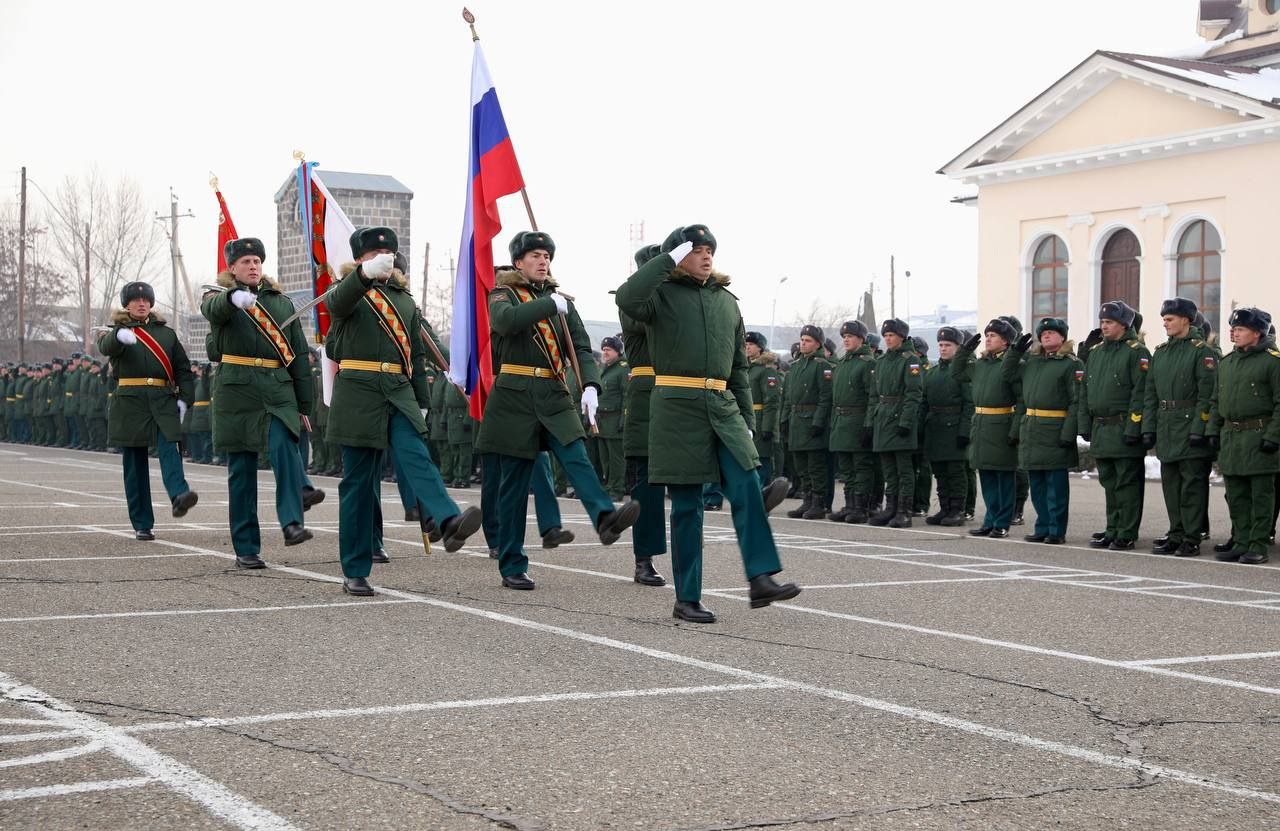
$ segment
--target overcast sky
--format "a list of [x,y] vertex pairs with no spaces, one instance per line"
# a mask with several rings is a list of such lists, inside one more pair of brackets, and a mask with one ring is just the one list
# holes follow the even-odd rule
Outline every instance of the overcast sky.
[[[818,296],[849,306],[873,278],[887,283],[889,255],[913,274],[908,290],[899,282],[898,311],[925,312],[940,303],[971,308],[975,297],[977,211],[948,203],[966,189],[935,173],[938,168],[1098,48],[1157,54],[1194,44],[1197,0],[1076,0],[1064,4],[1021,0],[758,3],[657,0],[635,3],[475,0],[471,5],[539,223],[559,244],[554,271],[587,318],[614,316],[609,291],[629,274],[629,226],[644,221],[646,241],[659,242],[675,226],[703,221],[719,238],[718,268],[732,276],[749,323],[768,323],[779,277],[790,278],[778,296],[777,320],[789,322]],[[272,273],[276,255],[273,193],[293,170],[292,150],[300,148],[324,169],[391,174],[413,189],[412,265],[418,285],[425,241],[431,243],[433,278],[446,279],[447,252],[458,248],[466,180],[471,42],[458,2],[131,2],[109,4],[53,0],[0,0],[0,204],[16,202],[21,165],[51,194],[63,177],[97,165],[109,178],[125,174],[139,180],[157,212],[167,212],[170,185],[196,217],[181,226],[183,248],[192,281],[206,282],[214,271],[216,212],[208,171],[217,172],[239,233],[263,237]],[[504,227],[494,258],[504,262],[506,241],[527,223],[518,195],[501,202]],[[880,314],[887,312],[887,285],[877,298]]]

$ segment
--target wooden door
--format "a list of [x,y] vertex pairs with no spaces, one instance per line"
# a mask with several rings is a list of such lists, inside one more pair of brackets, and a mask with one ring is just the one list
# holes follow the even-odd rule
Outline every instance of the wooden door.
[[1115,300],[1123,301],[1131,307],[1137,309],[1140,303],[1140,246],[1135,235],[1126,229],[1122,229],[1114,234],[1104,248],[1101,278],[1101,301],[1106,302]]

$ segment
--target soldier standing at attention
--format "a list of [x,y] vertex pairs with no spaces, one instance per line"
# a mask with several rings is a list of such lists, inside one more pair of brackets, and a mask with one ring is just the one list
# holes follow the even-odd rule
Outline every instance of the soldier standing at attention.
[[1107,522],[1105,530],[1090,541],[1091,547],[1118,550],[1134,550],[1142,513],[1145,479],[1145,449],[1141,438],[1150,355],[1135,331],[1136,312],[1121,301],[1108,301],[1099,310],[1101,340],[1091,348],[1087,359],[1083,402],[1079,432],[1090,444],[1105,495]]
[[873,455],[870,451],[872,432],[867,423],[867,412],[875,359],[866,341],[868,331],[865,324],[857,320],[849,320],[842,325],[841,331],[845,352],[835,366],[832,379],[832,417],[829,449],[835,456],[844,493],[844,507],[828,516],[831,521],[858,524],[869,520],[868,504],[874,470]]
[[755,417],[753,439],[761,461],[761,481],[770,484],[773,480],[773,459],[782,403],[782,376],[778,366],[778,357],[768,350],[768,339],[760,332],[747,332],[745,342],[746,353],[751,364],[749,375]]
[[923,449],[937,483],[939,510],[926,518],[926,524],[956,527],[964,524],[966,483],[965,465],[973,415],[973,407],[969,374],[956,364],[956,355],[964,337],[958,329],[947,326],[939,329],[936,337],[939,349],[939,361],[926,370],[924,381],[924,420]]
[[800,594],[798,585],[777,583],[772,577],[782,569],[765,510],[758,471],[759,463],[749,425],[754,424],[742,317],[736,299],[726,288],[729,278],[714,271],[715,238],[705,225],[693,225],[675,229],[662,244],[663,253],[650,259],[616,291],[618,309],[648,327],[656,381],[651,400],[649,479],[667,485],[672,495],[672,550],[676,589],[673,617],[695,623],[713,623],[716,616],[700,603],[703,517],[701,495],[703,482],[719,482],[729,502],[749,590],[750,605],[756,609]]
[[1200,555],[1201,530],[1207,526],[1206,510],[1213,451],[1207,434],[1218,374],[1218,358],[1213,348],[1205,342],[1203,332],[1193,326],[1198,310],[1191,300],[1179,297],[1165,300],[1161,308],[1161,317],[1168,339],[1153,352],[1147,378],[1142,428],[1144,448],[1154,448],[1161,463],[1161,485],[1169,521],[1168,532],[1153,545],[1153,553],[1189,557]]
[[915,472],[911,457],[918,445],[920,410],[923,398],[923,373],[922,360],[909,341],[909,324],[899,319],[883,321],[881,332],[886,348],[885,355],[876,362],[866,424],[873,430],[873,450],[880,458],[885,484],[885,508],[870,519],[872,525],[899,528],[911,527],[911,505],[915,489]]
[[1036,344],[1030,334],[1022,334],[1003,359],[1006,379],[1016,384],[1020,391],[1019,408],[1022,414],[1019,448],[1019,468],[1028,472],[1030,496],[1037,514],[1034,533],[1024,536],[1028,542],[1061,544],[1065,541],[1069,503],[1069,469],[1079,466],[1077,441],[1080,389],[1084,376],[1084,366],[1073,353],[1073,345],[1067,340],[1068,330],[1066,322],[1060,318],[1044,317],[1036,324]]
[[1261,309],[1246,307],[1233,311],[1229,324],[1233,350],[1220,361],[1217,392],[1212,410],[1209,432],[1220,439],[1219,467],[1226,483],[1226,496],[1233,527],[1234,548],[1215,554],[1217,560],[1254,564],[1267,563],[1269,540],[1274,516],[1276,475],[1280,470],[1280,351],[1270,336],[1271,316]]
[[[501,471],[499,495],[499,565],[504,587],[523,591],[536,588],[528,576],[524,542],[530,479],[538,456],[545,448],[555,454],[605,546],[613,543],[639,516],[640,505],[631,501],[617,509],[604,490],[586,454],[583,426],[574,406],[568,374],[570,348],[578,355],[582,373],[582,411],[593,424],[599,403],[599,376],[585,328],[570,301],[556,291],[557,285],[549,273],[556,246],[548,233],[534,231],[517,233],[508,246],[515,270],[495,273],[496,288],[488,295],[494,366],[498,373],[486,405],[478,443],[479,452],[499,454]],[[567,333],[560,324],[560,315],[569,324]]]
[[457,551],[481,524],[481,511],[473,506],[462,513],[446,492],[443,481],[425,446],[427,427],[423,414],[428,403],[428,386],[423,371],[427,353],[419,335],[422,320],[401,272],[393,267],[399,239],[390,227],[358,228],[349,241],[356,262],[342,266],[342,280],[327,303],[334,322],[326,346],[340,365],[330,402],[329,439],[342,447],[344,474],[340,487],[339,543],[345,593],[362,596],[375,594],[368,581],[377,544],[376,511],[383,451],[392,448],[423,511],[435,519],[447,551]]
[[601,374],[601,388],[598,418],[600,454],[603,481],[610,498],[620,501],[625,497],[624,435],[625,431],[624,405],[629,378],[629,365],[623,354],[623,341],[617,337],[605,337],[601,344],[601,352],[604,368]]
[[112,328],[100,337],[97,344],[99,351],[109,358],[119,385],[111,399],[108,417],[109,444],[121,450],[128,509],[136,540],[153,540],[154,515],[152,508],[147,447],[156,444],[163,479],[175,519],[183,516],[198,502],[198,495],[187,484],[178,447],[181,420],[193,398],[194,382],[187,356],[174,331],[153,310],[155,292],[147,282],[131,282],[122,288],[120,298],[123,308],[112,315]]
[[802,504],[786,514],[791,518],[818,519],[825,517],[828,498],[828,427],[831,416],[831,384],[833,365],[822,355],[823,331],[817,326],[807,325],[802,328],[798,356],[790,365],[786,395],[791,415],[788,448],[793,455],[796,472],[804,492]]
[[262,273],[266,247],[255,237],[228,241],[223,250],[228,269],[218,275],[217,283],[224,291],[205,294],[200,310],[210,324],[210,337],[221,359],[212,390],[219,404],[212,418],[214,444],[227,456],[230,530],[238,568],[264,569],[257,511],[257,474],[260,454],[266,453],[275,477],[275,508],[286,546],[301,544],[313,536],[304,526],[302,492],[305,482],[297,443],[312,409],[314,384],[306,356],[308,349],[299,320],[282,329],[279,324],[293,313],[293,305],[273,280]]
[[981,337],[973,335],[964,346],[959,359],[972,375],[971,393],[974,406],[974,418],[969,449],[970,464],[978,474],[986,510],[981,527],[969,530],[969,535],[1005,538],[1014,516],[1016,480],[1015,472],[1018,465],[1017,446],[1020,440],[1020,417],[1015,407],[1019,393],[1016,380],[1009,380],[1003,374],[1003,359],[1011,341],[1018,337],[1017,329],[1005,319],[997,318],[988,323],[981,338],[985,353],[970,363]]

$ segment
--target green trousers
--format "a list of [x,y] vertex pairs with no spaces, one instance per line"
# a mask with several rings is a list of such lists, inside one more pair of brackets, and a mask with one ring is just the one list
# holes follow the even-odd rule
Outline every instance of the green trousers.
[[[499,568],[503,577],[528,572],[528,560],[524,547],[527,517],[527,503],[531,479],[537,460],[499,454],[501,474],[498,499],[499,509]],[[568,445],[561,445],[551,433],[542,431],[547,446],[563,468],[594,527],[598,528],[600,517],[615,510],[615,506],[603,489],[588,458],[583,439],[576,439]]]
[[[259,458],[256,452],[239,451],[227,453],[228,493],[231,537],[233,549],[238,556],[257,556],[261,551],[261,538],[257,510],[257,477]],[[301,459],[297,446],[297,440],[278,418],[271,417],[268,435],[268,458],[276,479],[275,504],[278,523],[283,528],[294,523],[303,524],[302,491],[304,483]]]
[[932,474],[937,484],[937,494],[940,501],[948,499],[965,499],[967,484],[966,464],[962,459],[953,461],[936,461],[931,463]]
[[636,561],[667,553],[666,527],[665,485],[651,483],[648,478],[647,457],[633,457],[628,459],[631,483],[629,491],[632,499],[640,504],[641,512],[632,529],[633,548]]
[[1036,512],[1035,534],[1056,537],[1065,537],[1069,512],[1069,481],[1068,472],[1066,468],[1054,470],[1028,470],[1029,494]]
[[66,417],[60,413],[52,416],[54,432],[54,444],[58,447],[65,447],[69,446],[69,428]]
[[[740,554],[747,580],[781,571],[781,564],[764,508],[760,479],[756,470],[745,470],[717,438],[712,440],[716,442],[721,475],[721,486],[730,505]],[[677,600],[685,602],[700,601],[702,586],[703,519],[702,485],[667,485],[671,494],[672,562]]]
[[803,491],[812,495],[818,504],[825,504],[829,496],[828,485],[829,480],[828,459],[828,451],[824,449],[811,451],[794,451],[797,477]]
[[965,468],[966,487],[965,496],[965,512],[970,515],[975,514],[978,488],[976,471],[965,461]]
[[1100,484],[1104,490],[1107,521],[1106,536],[1112,539],[1137,540],[1143,505],[1145,464],[1142,457],[1123,457],[1119,458],[1096,458]]
[[[499,495],[501,480],[501,458],[496,454],[486,453],[481,455],[482,479],[481,491],[482,527],[487,547],[496,551],[499,547],[500,524],[499,519]],[[533,493],[538,531],[540,536],[555,528],[561,528],[563,522],[557,499],[554,492],[549,455],[545,452],[539,454],[532,471],[530,485]]]
[[1015,514],[1022,514],[1024,511],[1024,507],[1030,493],[1030,480],[1028,471],[1018,468],[1015,472]]
[[836,459],[839,472],[839,476],[843,483],[845,492],[869,497],[873,488],[873,480],[875,469],[875,454],[870,452],[862,451],[836,452]]
[[[372,567],[372,556],[380,529],[377,524],[383,452],[379,448],[344,446],[342,450],[345,475],[339,485],[339,552],[343,575],[347,577],[368,577]],[[438,469],[432,463],[423,438],[405,416],[392,408],[388,421],[388,447],[394,451],[425,516],[432,516],[440,526],[461,512],[447,493]]]
[[1016,478],[1014,471],[978,469],[978,474],[986,510],[981,527],[1008,530],[1014,515]]
[[1235,550],[1241,553],[1264,554],[1268,552],[1269,537],[1273,522],[1275,502],[1275,474],[1266,474],[1253,476],[1224,476],[1227,502],[1233,527]]
[[452,464],[449,470],[448,481],[470,483],[473,461],[473,443],[469,440],[464,443],[454,443],[450,445],[450,452]]
[[926,512],[930,504],[930,496],[932,488],[933,470],[930,462],[923,453],[918,451],[912,455],[913,467],[915,471],[915,477],[912,509],[919,512]]
[[1177,545],[1185,541],[1199,544],[1201,531],[1207,526],[1207,508],[1210,476],[1212,461],[1209,457],[1161,463],[1161,486],[1169,522],[1168,537],[1171,545]]
[[107,426],[107,420],[105,416],[96,416],[89,419],[91,442],[91,448],[95,450],[106,450],[108,435]]
[[[155,521],[151,495],[148,447],[126,447],[121,449],[124,481],[130,522],[135,531],[153,529]],[[184,475],[182,459],[176,442],[166,441],[161,435],[158,439],[158,456],[164,486],[170,501],[190,490]]]
[[602,477],[606,491],[614,498],[620,498],[626,491],[626,468],[624,452],[624,438],[620,435],[612,438],[602,438],[598,439],[600,447],[600,458],[602,466]]
[[910,511],[915,490],[916,476],[912,459],[913,451],[909,450],[882,452],[877,454],[883,473],[885,497],[895,497],[899,499],[899,510]]

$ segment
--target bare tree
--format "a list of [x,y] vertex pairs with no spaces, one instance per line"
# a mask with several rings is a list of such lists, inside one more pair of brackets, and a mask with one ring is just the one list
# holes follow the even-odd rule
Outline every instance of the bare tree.
[[[40,216],[29,210],[27,230],[27,263],[25,284],[23,337],[29,342],[38,339],[62,340],[57,325],[63,313],[57,305],[72,289],[72,281],[66,272],[57,266],[58,259],[51,243],[49,230]],[[11,208],[0,215],[0,338],[6,342],[6,351],[10,350],[9,343],[16,344],[19,332],[18,319],[18,262],[19,226],[15,210]]]
[[453,287],[448,278],[428,280],[426,294],[422,299],[423,316],[430,323],[442,340],[447,344],[452,321],[453,307]]
[[841,341],[839,335],[839,331],[844,322],[855,318],[857,309],[850,305],[838,304],[828,304],[819,298],[815,298],[806,312],[796,315],[793,321],[795,326],[814,325],[818,326],[824,331],[824,336],[834,341],[837,347],[836,354],[842,354]]

